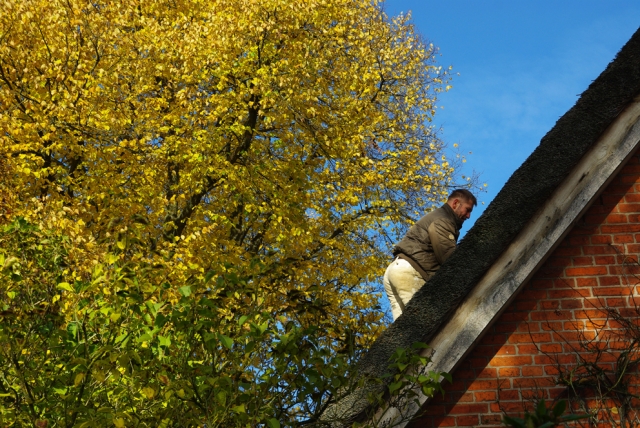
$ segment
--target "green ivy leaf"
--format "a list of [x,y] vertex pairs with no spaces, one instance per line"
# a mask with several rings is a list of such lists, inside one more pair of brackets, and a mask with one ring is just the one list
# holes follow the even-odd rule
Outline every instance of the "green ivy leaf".
[[226,348],[231,349],[233,345],[233,340],[227,336],[226,336],[222,334],[218,333],[218,339]]

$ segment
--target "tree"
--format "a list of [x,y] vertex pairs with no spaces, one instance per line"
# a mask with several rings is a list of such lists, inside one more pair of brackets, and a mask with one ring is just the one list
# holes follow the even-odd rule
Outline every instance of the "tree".
[[[277,365],[270,350],[288,334],[296,347],[308,340],[327,355],[316,355],[327,364],[370,343],[382,329],[375,290],[371,283],[386,263],[385,244],[392,241],[427,208],[441,201],[448,191],[453,169],[442,154],[443,145],[429,125],[435,110],[435,95],[447,86],[447,73],[435,64],[435,48],[420,41],[405,15],[391,20],[382,12],[380,3],[363,0],[237,2],[229,0],[120,1],[4,1],[0,24],[0,145],[3,156],[3,222],[20,217],[43,233],[64,241],[65,260],[54,279],[32,277],[28,290],[48,284],[48,303],[57,310],[56,329],[88,326],[96,311],[77,307],[114,307],[116,296],[128,302],[131,284],[150,284],[138,303],[150,309],[148,331],[137,336],[153,357],[179,352],[169,344],[171,329],[157,320],[173,312],[199,313],[204,298],[215,322],[202,323],[189,345],[204,350],[213,336],[226,351],[225,371],[244,370],[244,378],[233,380],[237,392]],[[308,407],[308,396],[293,383],[288,386],[264,388],[264,402],[281,403],[270,417],[285,421],[313,417],[320,409]],[[6,260],[21,254],[16,244],[2,251]],[[309,394],[320,394],[318,407],[326,404],[327,394],[318,388]],[[111,420],[134,418],[111,410]],[[118,324],[122,312],[106,310]],[[14,283],[25,284],[23,275],[15,274]],[[297,365],[290,361],[282,366],[293,371]]]

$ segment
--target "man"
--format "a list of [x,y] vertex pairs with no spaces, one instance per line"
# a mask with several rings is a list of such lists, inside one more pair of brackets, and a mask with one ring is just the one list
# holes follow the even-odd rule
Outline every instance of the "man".
[[472,193],[464,189],[457,189],[452,192],[445,204],[441,207],[424,216],[410,228],[406,235],[395,247],[393,253],[396,257],[386,270],[383,281],[384,287],[391,304],[391,308],[394,321],[400,316],[405,306],[415,293],[420,288],[429,280],[452,253],[455,249],[460,229],[464,221],[469,218],[474,206],[477,206],[477,200]]

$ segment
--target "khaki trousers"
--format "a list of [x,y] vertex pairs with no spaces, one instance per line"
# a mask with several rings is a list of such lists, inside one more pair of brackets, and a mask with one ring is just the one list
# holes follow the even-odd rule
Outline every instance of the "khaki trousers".
[[384,287],[389,300],[394,321],[398,318],[403,311],[405,306],[416,292],[426,283],[421,275],[411,266],[409,262],[403,259],[396,258],[387,268],[384,275],[383,282]]

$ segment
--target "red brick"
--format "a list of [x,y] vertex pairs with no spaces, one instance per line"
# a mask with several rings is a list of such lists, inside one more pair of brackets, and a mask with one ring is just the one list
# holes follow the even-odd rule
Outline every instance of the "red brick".
[[520,326],[519,324],[517,331],[519,332],[523,332],[530,333],[538,332],[541,330],[539,322],[530,322],[526,323],[522,323]]
[[584,247],[558,247],[554,252],[552,256],[552,257],[565,256],[579,256],[583,254],[582,249]]
[[512,413],[516,412],[519,414],[523,412],[522,402],[502,402],[498,403],[491,403],[491,412],[508,412]]
[[607,235],[594,235],[590,237],[590,240],[592,244],[610,244],[612,241],[612,237]]
[[551,279],[540,279],[536,278],[529,283],[528,286],[530,286],[533,288],[544,288],[542,289],[551,288],[553,285],[553,280]]
[[424,409],[424,415],[439,415],[446,414],[447,410],[445,406],[441,404],[432,403]]
[[562,300],[561,301],[561,305],[563,309],[574,309],[581,308],[583,307],[582,300],[580,299],[564,299]]
[[622,196],[614,200],[613,205],[618,204],[619,201],[622,200],[623,196],[627,194],[631,188],[630,183],[626,185],[622,184],[621,177],[622,176],[618,176],[614,182],[608,186],[605,192],[602,197],[606,204],[605,196],[610,195],[615,195],[617,194]]
[[538,355],[534,357],[534,360],[535,364],[539,365],[543,365],[554,364],[557,362],[549,356],[545,355]]
[[602,277],[598,277],[598,281],[601,286],[605,286],[618,285],[620,284],[620,277],[618,276],[600,276]]
[[594,296],[620,296],[631,295],[632,291],[626,287],[602,287],[593,289]]
[[551,341],[551,335],[548,333],[534,333],[530,334],[514,334],[509,338],[509,342],[517,344],[519,343],[523,343],[527,344],[533,341],[536,343],[548,342]]
[[558,331],[563,329],[562,324],[561,322],[554,322],[548,321],[550,322],[545,322],[541,324],[542,328],[542,330],[547,331]]
[[595,333],[591,331],[586,331],[578,333],[578,332],[565,331],[560,333],[558,332],[553,333],[555,341],[565,343],[577,343],[585,339],[589,340],[595,338]]
[[[606,267],[600,266],[595,266],[593,267],[585,267],[567,268],[565,272],[567,276],[585,276],[602,275],[606,275],[607,271]],[[607,247],[585,247],[588,248],[609,248]]]
[[497,379],[486,379],[484,380],[476,380],[471,383],[468,388],[469,391],[490,390],[495,390],[498,385]]
[[477,415],[468,415],[464,416],[458,416],[456,419],[456,426],[459,427],[474,427],[478,425],[479,423],[479,416]]
[[[451,393],[447,394],[448,399],[447,400],[447,401],[452,402],[473,402],[474,400],[473,393],[469,392],[464,393],[460,397],[459,393],[455,392],[457,393]],[[457,373],[456,371],[456,375],[457,377]]]
[[594,264],[594,258],[592,257],[575,257],[572,259],[574,267],[575,266],[590,266]]
[[434,418],[433,421],[433,426],[438,427],[454,427],[456,426],[456,422],[454,417],[447,416],[445,417]]
[[579,256],[569,257],[561,257],[555,256],[557,257],[552,257],[548,259],[547,264],[547,266],[552,266],[562,268],[567,267],[572,265],[572,262],[574,258]]
[[544,366],[544,371],[546,375],[548,375],[555,376],[559,374],[559,370],[557,366],[553,365],[547,365],[549,366]]
[[622,233],[624,234],[636,232],[640,232],[640,224],[625,224],[623,225],[604,225],[601,227],[602,233],[607,234],[613,234]]
[[539,352],[538,347],[537,349],[536,345],[529,344],[525,345],[518,345],[518,355],[537,355]]
[[478,379],[484,379],[489,378],[493,379],[497,377],[497,369],[495,368],[488,368],[486,367],[480,371],[477,376]]
[[595,264],[600,265],[606,265],[615,263],[615,256],[611,255],[612,256],[596,256],[594,257],[595,261]]
[[538,401],[542,399],[548,400],[548,393],[546,388],[544,389],[540,389],[534,388],[536,389],[527,390],[523,391],[522,396],[523,394],[523,400],[526,400],[527,402]]
[[611,214],[605,217],[604,221],[608,224],[615,224],[626,223],[628,222],[627,215],[623,214]]
[[526,289],[522,291],[518,297],[518,300],[522,301],[525,300],[533,300],[538,301],[547,297],[547,290],[538,290]]
[[516,330],[518,324],[514,323],[508,323],[504,322],[506,323],[498,323],[494,325],[494,328],[496,332],[501,333],[511,333]]
[[624,194],[627,192],[620,190],[616,190],[617,194],[613,194],[611,190],[608,188],[605,193],[602,196],[604,203],[610,206],[614,206],[624,199]]
[[527,366],[522,368],[522,376],[542,376],[543,374],[543,368],[539,366]]
[[[627,244],[625,248],[627,253],[639,253],[640,251],[640,244]],[[622,252],[624,252],[623,250]]]
[[563,269],[555,267],[551,267],[544,265],[538,272],[539,277],[554,278],[562,276],[563,276]]
[[502,367],[498,369],[499,376],[502,377],[516,377],[520,376],[521,370],[520,372],[520,368],[516,367]]
[[615,235],[614,238],[614,242],[617,243],[630,243],[634,242],[634,236],[632,235]]
[[505,344],[497,350],[496,355],[515,355],[516,353],[516,347],[513,345],[509,345]]
[[466,379],[474,379],[475,377],[475,370],[470,368],[458,368],[455,373],[456,379],[461,379],[459,380]]
[[502,416],[501,414],[497,415],[493,415],[492,414],[488,415],[481,415],[481,418],[482,426],[494,426],[499,427],[503,426],[502,423]]
[[570,236],[569,238],[564,241],[568,242],[570,246],[581,246],[586,245],[590,243],[590,238],[587,236]]
[[606,214],[600,213],[594,213],[590,212],[586,214],[585,214],[583,218],[581,219],[587,224],[600,224],[605,222],[606,218]]
[[488,409],[488,405],[482,403],[468,404],[457,404],[449,411],[449,415],[475,414],[480,414],[487,413]]
[[447,385],[447,389],[451,391],[465,391],[466,389],[466,384],[463,380],[459,380],[454,377],[453,382],[449,385]]
[[483,368],[487,365],[489,358],[487,357],[482,357],[478,356],[474,357],[473,356],[467,358],[468,361],[472,368],[479,368],[481,369]]
[[549,310],[545,311],[535,311],[530,314],[532,320],[543,321],[555,320],[570,319],[572,315],[571,311],[563,310]]
[[634,275],[640,275],[640,266],[636,265],[632,263],[628,263],[622,266],[616,265],[610,265],[608,268],[610,275],[619,275],[623,276]]
[[500,401],[505,401],[516,400],[520,401],[520,391],[518,390],[501,390],[497,393]]
[[595,278],[576,278],[576,286],[581,287],[593,287],[597,286],[597,279]]
[[544,344],[540,345],[540,350],[545,353],[559,353],[563,351],[561,344],[557,344],[553,343],[555,344]]
[[528,314],[525,312],[516,312],[509,308],[500,318],[500,322],[521,322],[525,319],[526,319]]
[[542,300],[540,299],[531,299],[527,300],[518,300],[513,304],[511,305],[515,305],[515,309],[519,311],[523,311],[528,312],[537,309],[538,304],[538,300]]
[[601,319],[606,317],[606,312],[595,309],[588,309],[586,310],[576,310],[574,313],[576,319],[596,319],[600,318]]
[[558,278],[554,279],[554,287],[557,288],[573,288],[576,284],[576,278],[565,278],[561,277],[563,278]]
[[625,203],[621,204],[618,204],[618,210],[622,213],[636,213],[640,212],[640,204],[630,203]]
[[625,202],[631,203],[636,202],[640,202],[640,194],[634,193],[627,193],[624,198]]
[[495,401],[496,399],[496,392],[494,391],[484,391],[480,392],[475,392],[474,394],[475,400],[476,402],[489,401]]
[[606,301],[606,305],[609,307],[626,307],[627,305],[627,299],[625,298],[607,298]]
[[532,360],[531,356],[513,356],[499,357],[497,356],[492,359],[490,363],[493,367],[519,366],[531,364]]
[[585,245],[582,249],[585,255],[592,254],[617,254],[616,249],[611,245]]
[[582,288],[578,290],[574,289],[558,290],[549,290],[549,298],[554,299],[570,298],[574,298],[591,297],[591,288]]

